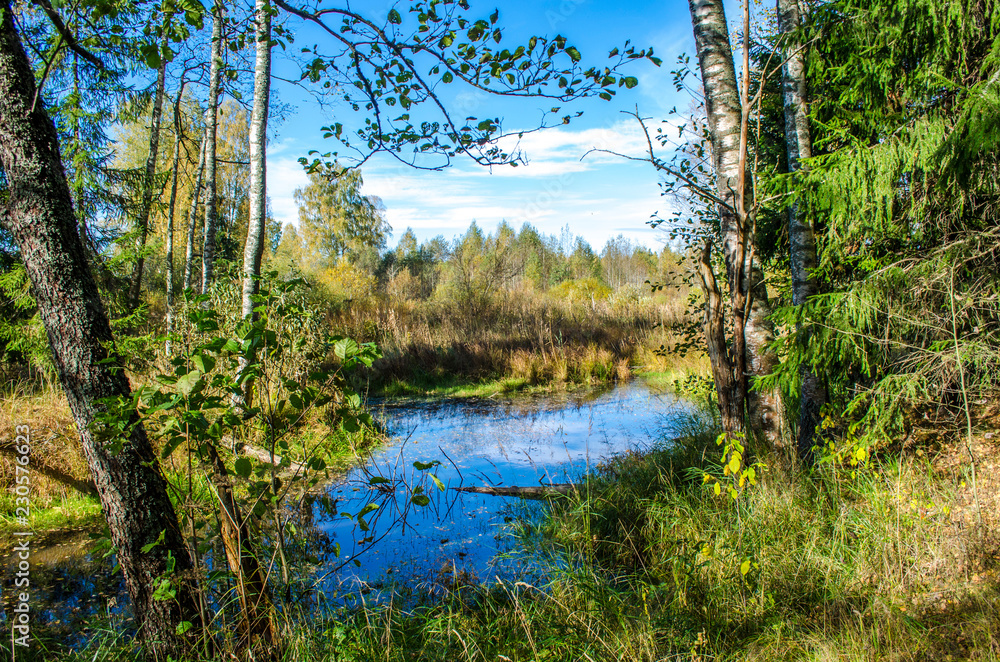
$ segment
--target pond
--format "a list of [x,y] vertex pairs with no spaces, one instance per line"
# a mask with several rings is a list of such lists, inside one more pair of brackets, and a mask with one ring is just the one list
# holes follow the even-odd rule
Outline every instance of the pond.
[[[397,591],[431,590],[454,581],[488,581],[494,577],[525,578],[544,571],[533,557],[518,552],[507,522],[544,505],[515,499],[456,491],[451,488],[477,486],[536,486],[554,483],[575,483],[600,460],[623,450],[648,447],[689,407],[671,395],[653,391],[640,380],[612,388],[509,398],[442,400],[374,403],[390,433],[389,442],[322,492],[289,504],[287,515],[295,528],[287,536],[286,558],[294,573],[295,590],[289,596],[301,612],[327,601],[377,600]],[[83,533],[49,548],[34,548],[32,576],[35,623],[70,639],[80,635],[79,624],[96,616],[124,617],[120,576],[110,576],[110,561],[87,553],[87,537]],[[3,587],[13,587],[13,564],[8,558]],[[10,591],[4,591],[5,618],[9,618]]]
[[[433,588],[434,582],[453,580],[457,574],[469,580],[521,576],[535,571],[531,558],[519,557],[508,541],[509,529],[503,524],[523,508],[518,499],[455,491],[451,488],[477,486],[537,486],[555,483],[575,483],[598,461],[626,449],[644,448],[661,435],[666,418],[685,409],[673,395],[654,392],[640,381],[609,389],[509,399],[448,400],[383,406],[384,416],[394,440],[330,489],[325,505],[313,505],[317,528],[327,543],[340,546],[318,565],[332,569],[318,572],[316,585],[325,593],[356,595],[361,591],[407,584]],[[364,526],[344,515],[362,513],[366,507],[375,509],[364,515]],[[423,496],[428,497],[426,506],[413,504]]]

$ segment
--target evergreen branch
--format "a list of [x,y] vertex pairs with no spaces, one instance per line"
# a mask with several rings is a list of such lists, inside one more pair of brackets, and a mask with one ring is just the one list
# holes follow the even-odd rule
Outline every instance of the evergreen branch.
[[65,24],[61,17],[51,4],[49,0],[33,0],[35,4],[41,8],[49,18],[59,34],[68,47],[89,63],[101,70],[107,69],[103,62],[95,55],[81,46],[75,37]]

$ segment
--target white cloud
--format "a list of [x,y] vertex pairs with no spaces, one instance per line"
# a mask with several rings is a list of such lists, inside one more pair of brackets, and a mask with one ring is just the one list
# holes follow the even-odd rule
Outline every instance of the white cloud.
[[308,183],[308,177],[301,166],[295,158],[286,157],[280,158],[268,158],[267,165],[267,185],[272,211],[276,220],[283,224],[290,223],[298,223],[298,207],[294,200],[293,194],[295,189],[303,187]]
[[[397,239],[408,226],[414,229],[421,240],[440,233],[449,239],[463,232],[474,219],[487,232],[504,220],[517,228],[528,221],[546,234],[558,234],[565,224],[599,250],[610,237],[620,233],[653,247],[660,242],[645,224],[652,213],[667,206],[659,194],[656,174],[650,166],[627,161],[615,156],[593,153],[581,162],[580,156],[592,148],[605,148],[642,157],[647,147],[639,123],[619,120],[604,127],[575,130],[565,127],[523,136],[521,144],[529,159],[529,166],[483,168],[465,161],[443,171],[418,171],[385,159],[374,159],[364,166],[364,193],[384,199],[387,217]],[[308,178],[294,157],[296,150],[290,147],[287,155],[269,159],[269,193],[275,217],[283,223],[297,222],[297,208],[293,196],[294,190],[308,184]]]
[[515,135],[498,142],[509,153],[521,153],[528,164],[518,167],[496,167],[491,171],[481,168],[463,170],[468,174],[481,176],[487,174],[505,177],[537,177],[589,170],[602,163],[620,158],[592,150],[610,150],[621,154],[640,155],[646,151],[645,138],[637,121],[618,120],[605,126],[576,130],[560,127],[525,134],[519,140]]

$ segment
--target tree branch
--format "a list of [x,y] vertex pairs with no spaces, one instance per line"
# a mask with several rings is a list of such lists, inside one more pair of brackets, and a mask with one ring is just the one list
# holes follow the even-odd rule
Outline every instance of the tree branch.
[[65,24],[59,14],[52,6],[49,0],[33,0],[34,4],[40,7],[50,19],[59,34],[68,47],[89,63],[101,70],[106,70],[107,68],[101,60],[95,55],[81,46],[75,37]]

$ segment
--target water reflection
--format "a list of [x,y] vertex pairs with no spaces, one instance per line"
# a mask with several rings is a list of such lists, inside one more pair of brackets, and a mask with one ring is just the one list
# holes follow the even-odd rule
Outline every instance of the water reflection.
[[[449,488],[469,485],[527,486],[578,481],[590,465],[620,450],[648,445],[656,436],[664,415],[682,406],[671,396],[655,393],[639,382],[610,390],[510,400],[457,400],[383,407],[384,414],[396,441],[382,450],[364,466],[351,470],[345,481],[330,488],[326,499],[335,502],[336,512],[313,512],[315,525],[340,551],[324,560],[315,580],[316,588],[324,594],[355,595],[405,584],[431,590],[437,582],[454,580],[456,575],[466,578],[520,577],[538,570],[532,559],[517,555],[504,540],[507,532],[503,524],[520,507],[506,498],[457,492]],[[425,506],[415,506],[409,497],[416,491],[430,500]],[[377,506],[361,523],[348,517]],[[435,465],[423,471],[418,467]]]
[[[454,491],[452,486],[527,486],[578,481],[590,465],[615,452],[648,445],[663,427],[664,418],[685,408],[673,396],[655,393],[638,381],[614,389],[525,398],[394,403],[376,403],[393,436],[389,444],[322,493],[305,495],[288,504],[286,516],[295,529],[287,535],[285,553],[293,580],[276,598],[283,610],[305,614],[326,602],[379,599],[392,591],[432,590],[455,583],[515,577],[531,579],[540,569],[536,559],[519,552],[504,521],[542,511],[544,504]],[[50,546],[36,546],[32,551],[33,625],[71,646],[88,636],[85,625],[112,618],[116,630],[127,617],[121,574],[110,574],[111,560],[88,552],[90,537],[81,533]],[[8,558],[3,579],[4,620],[11,618],[14,561]],[[270,547],[273,537],[264,529],[264,549]]]

